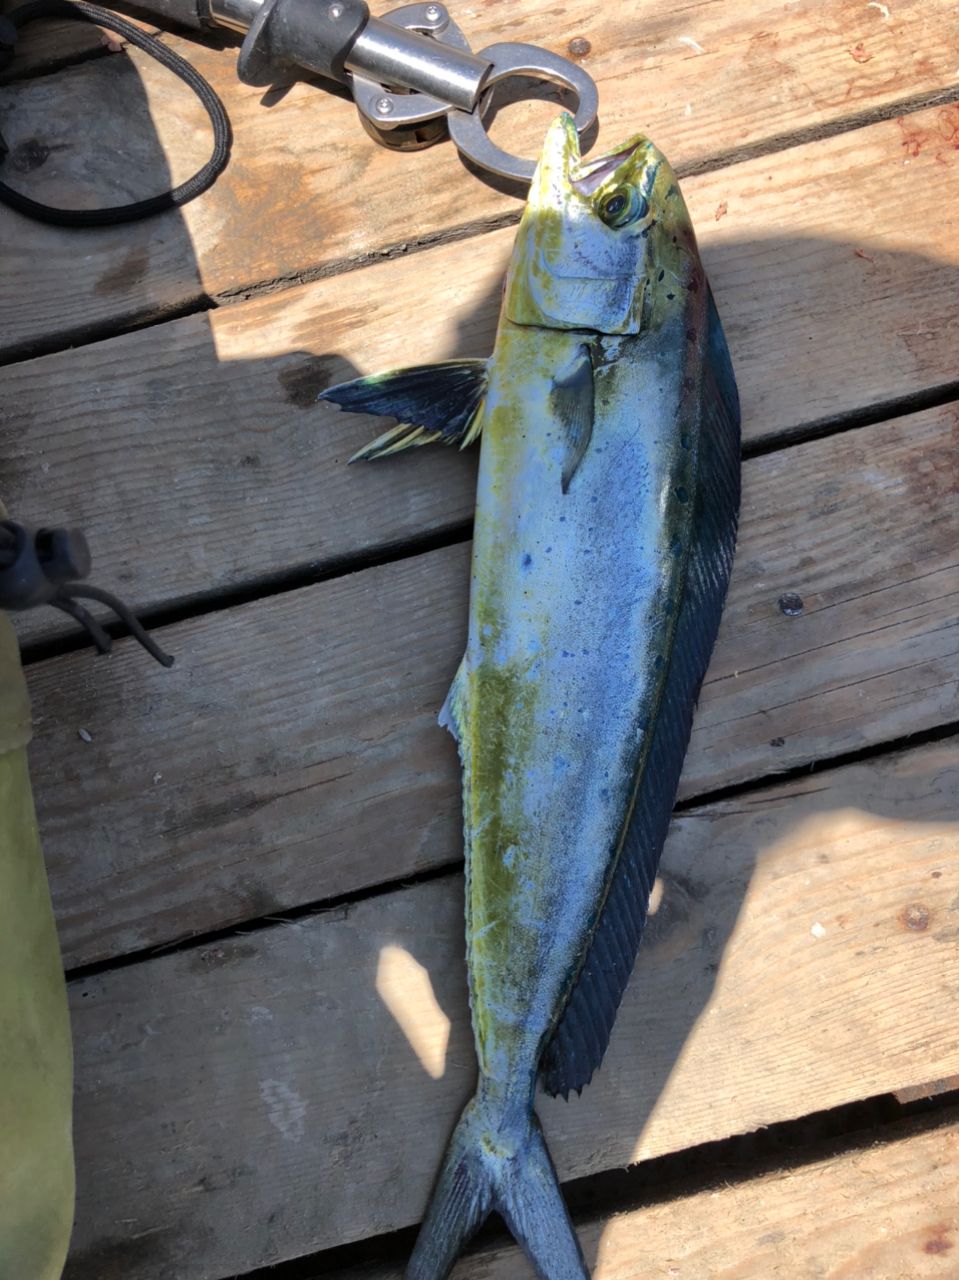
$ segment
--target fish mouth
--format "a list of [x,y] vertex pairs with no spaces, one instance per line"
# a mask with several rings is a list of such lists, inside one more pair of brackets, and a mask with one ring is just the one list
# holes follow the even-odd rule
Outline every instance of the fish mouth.
[[647,142],[646,137],[638,136],[622,147],[604,156],[583,161],[575,175],[571,173],[569,177],[570,185],[576,193],[585,197],[591,196],[611,177],[634,156],[635,152]]
[[611,334],[639,332],[642,298],[638,265],[643,249],[637,237],[620,235],[601,221],[593,207],[595,192],[622,170],[630,167],[636,152],[649,145],[647,138],[638,135],[606,154],[583,161],[573,117],[565,113],[556,117],[548,130],[517,235],[504,302],[504,313],[513,323],[549,328],[588,329]]
[[649,146],[649,140],[639,133],[612,151],[600,156],[583,159],[580,153],[579,137],[572,116],[564,112],[555,118],[547,133],[538,166],[530,188],[527,206],[539,213],[565,208],[575,217],[574,208],[581,201],[588,201],[597,190],[631,162],[637,152]]

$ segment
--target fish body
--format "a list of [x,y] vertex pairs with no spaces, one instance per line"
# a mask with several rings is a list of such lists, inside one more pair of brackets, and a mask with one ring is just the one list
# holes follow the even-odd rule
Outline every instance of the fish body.
[[[564,115],[550,129],[517,237],[493,353],[489,360],[415,369],[334,388],[324,396],[349,408],[393,413],[403,421],[363,453],[370,457],[431,439],[481,439],[467,647],[440,718],[457,738],[462,767],[467,878],[467,956],[480,1082],[455,1132],[408,1271],[411,1280],[445,1277],[464,1242],[493,1207],[500,1211],[544,1280],[581,1280],[587,1273],[533,1109],[537,1081],[554,1094],[584,1087],[599,1064],[635,957],[690,731],[693,708],[715,636],[733,555],[739,496],[739,410],[729,356],[675,175],[654,145],[639,137],[600,161],[581,163],[573,123]],[[436,388],[447,379],[459,407],[444,406]]]

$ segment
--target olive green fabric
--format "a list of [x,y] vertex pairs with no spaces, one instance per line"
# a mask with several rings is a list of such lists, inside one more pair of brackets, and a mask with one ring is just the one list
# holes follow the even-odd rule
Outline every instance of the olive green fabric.
[[0,613],[0,1280],[57,1280],[62,1271],[72,1225],[74,1190],[72,1138],[72,1054],[65,985],[45,870],[39,844],[26,757],[30,728],[29,706],[14,633],[7,619]]

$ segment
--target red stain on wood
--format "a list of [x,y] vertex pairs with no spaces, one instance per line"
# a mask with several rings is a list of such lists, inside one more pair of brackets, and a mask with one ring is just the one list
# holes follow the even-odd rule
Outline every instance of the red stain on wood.
[[717,206],[715,214],[715,220],[718,221],[728,213],[728,202],[724,201]]
[[938,130],[944,139],[955,149],[959,149],[959,105],[952,105],[939,111],[937,118],[937,124]]
[[902,134],[901,144],[909,157],[914,158],[918,157],[927,138],[922,129],[916,126],[915,122],[904,116],[897,117],[897,122]]
[[854,251],[854,255],[875,265],[875,258],[864,250],[863,248],[856,248]]
[[940,109],[937,115],[935,129],[924,130],[914,122],[913,117],[901,116],[896,119],[902,134],[901,144],[911,158],[918,157],[924,146],[930,143],[936,148],[934,158],[938,163],[945,164],[949,162],[950,152],[959,151],[959,103]]
[[937,1255],[950,1252],[954,1245],[954,1241],[949,1238],[954,1230],[948,1223],[938,1223],[929,1228],[930,1234],[922,1245],[922,1251],[927,1254]]
[[861,41],[848,50],[851,57],[858,63],[865,63],[872,59],[874,55],[868,52]]

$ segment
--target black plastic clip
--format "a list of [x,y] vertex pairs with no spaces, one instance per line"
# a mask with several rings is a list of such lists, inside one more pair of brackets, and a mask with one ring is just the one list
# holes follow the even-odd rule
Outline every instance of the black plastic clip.
[[60,528],[33,530],[15,520],[0,521],[0,609],[20,611],[47,604],[69,615],[83,626],[101,653],[110,653],[113,640],[92,614],[78,601],[77,597],[95,600],[109,607],[125,624],[135,639],[164,667],[173,666],[174,658],[165,653],[147,633],[129,608],[115,596],[82,581],[91,571],[91,557],[86,540],[81,530]]
[[[18,28],[6,16],[0,15],[0,71],[4,70],[12,62],[18,37]],[[5,148],[0,151],[1,157]]]

